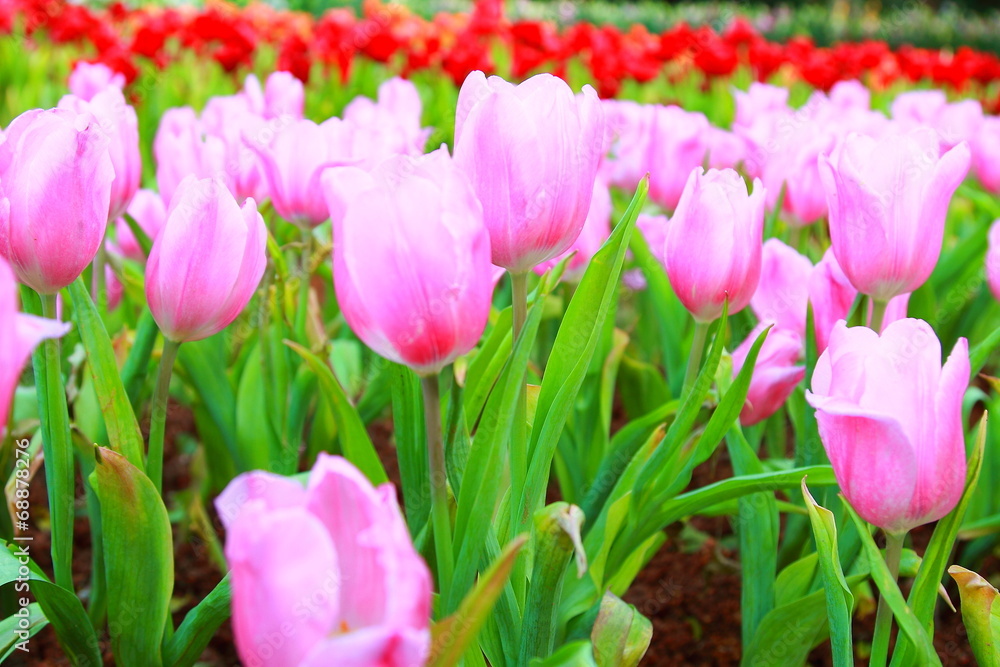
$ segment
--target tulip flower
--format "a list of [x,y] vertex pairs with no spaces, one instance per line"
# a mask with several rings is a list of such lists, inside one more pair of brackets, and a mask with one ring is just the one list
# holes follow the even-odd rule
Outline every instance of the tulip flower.
[[736,107],[734,124],[748,127],[752,125],[763,116],[778,112],[785,113],[788,109],[788,99],[789,93],[788,88],[755,82],[750,84],[748,91],[734,90],[733,95]]
[[783,329],[804,337],[806,330],[806,318],[808,303],[808,283],[814,267],[808,259],[778,239],[770,239],[763,244],[760,280],[757,288],[750,302],[751,308],[762,323],[773,324],[778,328]]
[[157,164],[156,180],[159,192],[165,203],[169,205],[180,183],[190,174],[200,179],[225,175],[226,150],[224,142],[217,137],[207,136],[199,119],[190,107],[168,109],[163,113],[153,144],[153,154]]
[[603,147],[603,111],[594,89],[585,85],[582,94],[575,97],[565,81],[548,74],[539,74],[516,86],[498,77],[486,78],[482,72],[473,72],[465,81],[459,95],[455,132],[455,162],[467,173],[482,204],[493,253],[493,263],[513,273],[523,273],[567,250],[579,235],[587,215]]
[[299,119],[303,117],[304,101],[304,88],[302,82],[289,72],[283,71],[272,72],[265,82],[264,97],[264,118],[290,118]]
[[71,94],[85,101],[89,101],[97,94],[109,88],[116,88],[120,90],[124,87],[126,82],[123,74],[115,72],[102,63],[91,63],[84,61],[78,61],[69,77],[68,83]]
[[972,143],[973,153],[973,165],[977,178],[985,189],[995,194],[1000,192],[1000,117],[990,116],[985,119]]
[[109,221],[120,217],[127,209],[140,184],[142,161],[139,149],[138,123],[135,111],[126,101],[120,89],[114,86],[110,86],[92,96],[89,101],[73,95],[64,96],[59,103],[59,107],[73,110],[78,114],[90,112],[110,139],[109,151],[115,176],[112,184]]
[[691,171],[701,166],[710,152],[709,140],[711,127],[704,114],[687,111],[676,106],[657,106],[653,115],[649,141],[646,145],[648,153],[646,162],[650,173],[649,196],[654,202],[670,210],[677,208]]
[[931,327],[921,320],[905,319],[890,324],[880,336],[866,327],[848,328],[842,321],[834,328],[828,349],[818,358],[807,400],[815,408],[820,434],[842,492],[861,517],[891,534],[899,534],[926,523],[940,519],[954,508],[964,489],[966,465],[961,402],[969,381],[970,367],[967,340],[961,337],[942,368],[940,343]]
[[820,155],[820,176],[827,194],[832,247],[839,263],[855,288],[883,304],[895,296],[913,291],[925,282],[933,270],[941,250],[946,215],[951,196],[964,178],[970,166],[970,149],[964,142],[939,157],[938,138],[934,131],[922,128],[900,135],[887,135],[878,140],[851,133],[834,156]]
[[[785,402],[805,375],[805,367],[800,362],[803,351],[803,341],[798,333],[775,326],[768,334],[758,353],[745,404],[740,414],[741,424],[748,426],[763,421],[775,413]],[[758,325],[732,353],[734,379],[742,369],[752,346],[763,329],[763,325]]]
[[223,155],[221,176],[240,203],[249,197],[259,202],[269,196],[268,183],[258,157],[255,152],[248,147],[248,143],[265,144],[291,117],[286,116],[286,120],[269,122],[253,110],[254,103],[245,91],[234,96],[215,96],[209,100],[200,117],[200,123],[209,141],[222,146]]
[[174,342],[195,341],[211,336],[228,326],[246,306],[260,282],[266,265],[266,228],[253,200],[249,198],[241,209],[219,178],[199,180],[192,176],[182,182],[168,211],[166,220],[152,247],[146,268],[146,294],[150,309],[164,336]]
[[[489,314],[492,291],[489,237],[483,224],[482,209],[464,173],[458,170],[443,148],[419,159],[402,156],[388,159],[372,173],[366,186],[355,181],[356,195],[347,202],[342,218],[334,221],[334,285],[342,312],[353,331],[372,349],[390,360],[409,366],[422,375],[433,374],[475,346],[483,332]],[[343,196],[338,194],[338,169],[332,169],[322,181],[333,209]]]
[[633,190],[649,169],[649,136],[655,113],[655,105],[647,105],[628,100],[608,100],[601,101],[605,116],[605,142],[610,150],[604,164],[607,168],[609,184],[616,187]]
[[264,144],[245,138],[246,145],[258,155],[267,179],[274,209],[285,219],[304,227],[315,227],[329,218],[329,210],[319,181],[323,170],[331,166],[352,164],[351,127],[341,119],[332,118],[320,125],[308,120],[299,120],[284,126],[275,133],[269,144]]
[[370,170],[383,160],[395,155],[408,155],[417,156],[423,154],[431,129],[421,127],[422,105],[417,89],[412,82],[395,77],[379,85],[377,102],[361,95],[355,98],[344,109],[343,118],[354,130],[354,154],[359,163]]
[[[145,189],[139,189],[135,194],[127,212],[151,240],[155,240],[166,219],[166,208],[161,197],[156,192]],[[145,262],[146,256],[124,218],[119,218],[116,224],[116,244],[109,246],[109,250],[134,261]]]
[[[827,348],[828,342],[836,322],[847,319],[858,293],[839,265],[831,249],[827,249],[822,259],[814,268],[808,279],[808,293],[813,312],[817,350],[820,354]],[[909,293],[892,298],[888,303],[882,323],[881,332],[889,324],[906,317],[909,298]],[[872,316],[873,304],[868,304],[868,322]]]
[[[311,665],[336,665],[359,667],[424,665],[430,652],[431,581],[428,570],[411,541],[390,483],[375,488],[348,460],[321,452],[305,487],[293,480],[266,472],[249,472],[234,479],[215,502],[226,529],[225,553],[231,569],[233,627],[237,651],[245,664],[261,667],[291,667]],[[275,539],[280,535],[295,535],[295,539]]]
[[988,238],[988,250],[986,256],[986,274],[988,285],[994,297],[1000,300],[1000,220],[996,220],[992,225],[989,231]]
[[[18,312],[17,303],[17,284],[13,273],[6,261],[0,259],[0,435],[4,434],[11,407],[13,396],[25,364],[32,351],[42,340],[61,337],[70,329],[69,325],[52,320]],[[0,223],[4,219],[7,209],[4,200],[0,199]]]
[[611,233],[612,200],[609,188],[603,177],[599,176],[595,183],[589,211],[579,237],[565,253],[535,267],[535,272],[541,275],[556,265],[568,255],[573,254],[567,265],[564,277],[569,280],[577,280],[582,276],[591,259],[608,239]]
[[9,261],[20,281],[42,294],[54,294],[74,281],[93,260],[104,239],[110,205],[114,167],[108,150],[109,138],[90,113],[78,114],[69,109],[30,110],[15,118],[5,133],[6,140],[0,144],[0,199],[9,199],[9,215],[0,221],[0,254]]
[[757,288],[760,277],[762,254],[762,238],[765,192],[759,180],[754,181],[752,194],[748,194],[746,183],[734,170],[710,170],[706,173],[699,167],[691,173],[667,230],[665,258],[668,277],[680,301],[700,323],[709,323],[721,315],[724,301],[728,299],[730,315],[747,306]]

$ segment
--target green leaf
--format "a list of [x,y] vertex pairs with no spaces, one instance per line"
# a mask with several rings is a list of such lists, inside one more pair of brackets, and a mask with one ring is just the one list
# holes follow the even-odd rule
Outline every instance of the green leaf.
[[511,352],[512,316],[512,309],[508,307],[499,313],[489,334],[470,363],[465,378],[465,390],[464,394],[465,412],[468,428],[474,429],[489,396]]
[[811,521],[822,573],[828,613],[832,648],[835,667],[850,667],[854,664],[852,636],[852,612],[854,599],[843,573],[838,550],[836,520],[832,512],[818,505],[808,490],[805,476],[802,481],[801,489]]
[[226,373],[226,365],[218,362],[228,357],[225,331],[215,335],[200,341],[188,342],[180,346],[178,358],[188,379],[195,389],[200,400],[223,436],[225,444],[239,471],[246,471],[251,469],[238,443],[236,420],[236,394],[231,381]]
[[274,430],[269,414],[268,398],[272,387],[264,377],[263,353],[268,343],[266,339],[261,339],[254,345],[240,376],[236,396],[236,432],[242,460],[249,469],[258,469],[281,473],[290,472],[280,468],[280,438]]
[[146,232],[130,214],[124,213],[123,217],[137,242],[144,256],[148,257],[152,248],[152,241]]
[[286,339],[285,344],[302,357],[316,375],[324,395],[331,401],[340,429],[340,441],[344,456],[363,472],[375,486],[386,482],[388,478],[362,421],[329,366],[318,357],[299,344]]
[[163,664],[167,667],[189,667],[195,664],[218,629],[230,616],[232,595],[228,573],[213,590],[196,606],[188,612],[177,631],[163,645]]
[[581,640],[564,645],[547,658],[536,658],[530,662],[530,667],[599,667],[594,659],[592,646],[589,641]]
[[868,530],[868,526],[845,500],[845,508],[853,520],[861,537],[863,550],[867,558],[872,579],[892,611],[902,632],[908,637],[916,651],[916,663],[907,664],[933,665],[941,665],[940,659],[936,654],[931,637],[906,602],[893,576],[890,572],[882,554]]
[[125,667],[158,667],[162,666],[161,643],[169,617],[169,610],[174,581],[171,525],[163,501],[148,477],[119,454],[106,448],[95,448],[97,466],[89,479],[100,500],[108,594],[108,620],[111,627],[120,628],[120,632],[112,633],[112,646],[117,663]]
[[591,633],[591,639],[595,660],[599,667],[636,667],[647,651],[652,636],[652,623],[638,611],[634,605],[627,604],[609,591],[602,598],[599,612]]
[[136,328],[134,343],[123,365],[121,373],[121,381],[127,393],[134,411],[138,409],[143,385],[149,370],[149,362],[159,331],[158,327],[150,311],[147,307],[140,318]]
[[406,519],[411,533],[416,536],[427,522],[430,511],[429,465],[426,443],[426,434],[420,380],[412,370],[399,364],[393,364],[391,369],[392,381],[392,413]]
[[81,277],[68,286],[81,339],[86,349],[95,389],[104,419],[111,448],[126,457],[132,465],[140,470],[144,470],[143,460],[144,450],[143,438],[139,426],[120,376],[112,344],[99,314],[82,282]]
[[[15,595],[19,597],[28,591],[20,587],[27,586],[54,630],[61,647],[74,665],[103,665],[98,639],[82,604],[75,594],[49,581],[30,560],[30,547],[15,543],[0,551],[0,585],[14,584]],[[25,578],[21,566],[27,566],[29,572]]]
[[[25,615],[16,613],[0,621],[0,635],[3,639],[0,643],[0,664],[18,651],[22,651],[22,658],[30,653],[30,648],[27,641],[41,630],[48,625],[48,621],[45,617],[38,603],[32,603],[22,608]],[[19,644],[26,648],[18,648]]]
[[492,565],[480,578],[475,587],[463,600],[456,612],[432,627],[432,650],[427,664],[431,667],[451,667],[458,665],[463,655],[473,644],[493,607],[504,588],[520,551],[529,537],[525,534],[517,537],[509,543]]
[[961,598],[961,610],[964,624],[969,636],[969,640],[978,663],[980,667],[1000,667],[1000,617],[995,613],[996,601],[1000,594],[986,579],[974,572],[953,564],[947,571],[958,585]]
[[993,329],[989,335],[979,343],[972,347],[969,353],[970,367],[970,382],[973,381],[985,365],[991,354],[1000,344],[1000,326]]

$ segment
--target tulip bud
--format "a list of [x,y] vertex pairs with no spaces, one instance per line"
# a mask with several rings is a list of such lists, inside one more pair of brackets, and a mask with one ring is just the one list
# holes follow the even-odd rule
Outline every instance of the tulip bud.
[[[803,352],[803,343],[800,334],[774,326],[768,334],[759,351],[751,379],[746,401],[740,415],[741,423],[746,426],[753,425],[770,417],[783,405],[805,375],[805,367],[799,363]],[[734,379],[742,369],[753,344],[765,325],[758,325],[732,354]]]
[[278,71],[271,74],[266,80],[264,94],[264,118],[280,118],[287,117],[297,119],[303,118],[304,100],[304,88],[302,82],[289,72],[283,71]]
[[708,142],[711,134],[711,126],[703,113],[689,112],[676,106],[654,106],[648,142],[646,143],[647,157],[645,161],[650,174],[649,195],[654,202],[669,210],[677,208],[691,171],[703,165],[712,148]]
[[977,178],[985,189],[995,194],[1000,192],[1000,117],[989,116],[984,121],[972,143],[973,153],[973,164]]
[[127,102],[119,88],[111,86],[95,94],[88,102],[81,98],[71,95],[65,96],[60,100],[59,107],[73,110],[77,114],[90,112],[110,139],[109,151],[115,175],[111,189],[111,201],[109,215],[109,220],[113,220],[121,216],[127,209],[140,184],[142,161],[139,148],[138,122],[135,111]]
[[967,340],[960,337],[947,361],[941,366],[941,346],[932,328],[923,320],[905,319],[890,324],[881,336],[866,327],[848,328],[842,320],[834,328],[828,349],[819,357],[812,378],[812,391],[805,394],[808,401],[815,409],[819,432],[843,494],[862,518],[890,533],[900,533],[943,517],[955,507],[963,492],[966,470],[962,402],[969,381],[970,367]]
[[801,337],[805,337],[808,300],[808,282],[814,267],[809,259],[778,239],[770,239],[763,244],[762,257],[762,266],[759,284],[750,302],[751,308],[760,321],[794,333]]
[[498,77],[486,78],[482,72],[473,72],[465,81],[459,94],[455,133],[455,162],[467,173],[483,206],[485,223],[489,231],[494,263],[518,274],[566,251],[579,236],[587,215],[603,147],[603,112],[595,91],[587,85],[577,97],[563,80],[548,74],[539,74],[516,86]]
[[249,198],[241,209],[219,178],[197,180],[192,175],[181,183],[170,206],[165,224],[154,242],[146,267],[146,295],[151,312],[165,337],[176,342],[200,340],[219,332],[231,323],[246,306],[260,283],[266,264],[266,228],[253,200]]
[[[0,258],[0,436],[5,431],[13,397],[24,366],[33,349],[44,339],[61,337],[70,329],[69,325],[55,321],[17,312],[17,284],[10,266]],[[0,222],[5,214],[4,200],[0,199]]]
[[759,180],[754,181],[752,194],[748,194],[746,183],[734,170],[710,170],[706,173],[699,167],[690,174],[674,215],[668,226],[665,256],[667,273],[674,290],[681,302],[699,322],[710,322],[721,316],[724,301],[728,298],[730,314],[736,313],[747,305],[757,288],[760,276],[762,256],[762,237],[765,191]]
[[[128,209],[128,213],[151,240],[155,240],[166,219],[166,208],[160,196],[154,191],[142,189],[137,191]],[[144,262],[146,257],[131,229],[124,218],[119,218],[116,224],[116,242],[113,246],[109,241],[109,250],[117,254],[137,262]]]
[[[358,185],[355,196],[347,202],[342,219],[334,219],[334,287],[345,319],[359,338],[383,357],[407,365],[422,374],[433,374],[473,348],[483,333],[490,309],[492,290],[489,238],[482,220],[482,209],[463,173],[457,169],[443,148],[419,159],[402,156],[388,159],[371,174],[368,186]],[[333,209],[342,196],[337,190],[337,169],[324,176],[324,186]]]
[[986,256],[986,275],[989,288],[996,299],[1000,300],[1000,220],[996,220],[992,225],[989,231],[988,238],[988,250]]
[[[429,571],[413,546],[390,483],[376,488],[347,460],[321,453],[304,487],[294,480],[264,472],[249,472],[234,479],[215,502],[226,529],[225,553],[231,569],[233,627],[237,649],[245,664],[261,667],[290,667],[298,665],[350,665],[354,667],[425,665],[430,649],[431,581]],[[275,539],[279,535],[295,535],[295,539]]]
[[568,255],[573,254],[566,267],[565,278],[571,280],[580,279],[591,259],[609,238],[611,230],[612,203],[610,189],[601,176],[595,182],[590,208],[581,233],[571,247],[564,253],[535,267],[535,272],[541,275],[564,259]]
[[354,153],[362,166],[370,170],[383,160],[395,155],[410,155],[417,156],[423,154],[431,129],[421,127],[422,105],[417,89],[412,82],[396,77],[379,85],[377,102],[361,95],[357,97],[344,108],[343,119],[355,130]]
[[110,140],[90,113],[78,114],[68,109],[30,110],[14,119],[5,134],[6,140],[0,144],[0,200],[9,199],[9,216],[0,218],[0,254],[9,261],[20,281],[42,294],[53,294],[73,282],[93,260],[104,238],[107,223],[114,170],[108,148]]
[[833,250],[844,272],[859,291],[880,301],[913,291],[925,282],[933,270],[941,250],[946,215],[951,196],[964,178],[970,166],[970,149],[964,142],[939,157],[938,138],[933,130],[922,128],[900,135],[887,135],[878,140],[852,133],[847,137],[833,156],[820,155],[820,175],[828,199],[830,233]]
[[78,61],[69,77],[68,83],[71,94],[85,101],[89,101],[100,92],[110,88],[116,88],[120,90],[124,87],[126,82],[123,74],[115,72],[102,63],[91,63],[83,61]]
[[168,109],[162,116],[153,144],[153,152],[157,165],[156,179],[159,192],[165,203],[169,205],[180,183],[190,174],[198,178],[206,178],[225,175],[225,143],[217,137],[206,136],[202,124],[193,110],[188,107]]

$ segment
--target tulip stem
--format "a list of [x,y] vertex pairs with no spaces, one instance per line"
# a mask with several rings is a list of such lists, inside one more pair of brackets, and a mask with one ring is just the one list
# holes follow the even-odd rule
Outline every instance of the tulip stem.
[[431,491],[431,517],[437,566],[438,590],[442,600],[447,599],[453,575],[453,552],[450,515],[448,499],[448,486],[441,418],[439,385],[437,373],[420,379],[423,394]]
[[881,332],[882,327],[888,303],[887,301],[878,299],[872,298],[872,311],[870,323],[870,328],[877,333]]
[[172,370],[179,349],[180,343],[165,339],[159,364],[156,385],[153,396],[146,467],[148,477],[153,483],[157,491],[162,493],[162,478],[165,426],[169,394],[169,388]]
[[[42,439],[52,535],[51,550],[55,583],[68,590],[73,591],[72,568],[73,530],[75,506],[74,463],[67,403],[61,372],[61,344],[58,338],[46,339],[32,357],[36,378],[43,378],[43,382],[37,382],[39,408],[41,419]],[[58,319],[55,294],[40,295],[42,316],[48,319]]]
[[295,317],[295,331],[300,343],[306,344],[306,327],[309,302],[310,280],[310,265],[313,236],[310,228],[306,227],[303,231],[303,245],[301,255],[301,269],[298,307]]
[[683,386],[683,395],[692,390],[699,370],[707,338],[710,323],[704,322],[696,322],[691,349]]
[[105,245],[102,241],[95,256],[92,267],[93,272],[92,277],[92,298],[98,309],[98,312],[103,315],[107,313],[108,307],[108,302],[106,290],[106,277],[105,273],[106,259],[106,252]]
[[[510,446],[510,475],[511,479],[510,524],[510,538],[521,533],[522,519],[517,509],[524,492],[528,468],[527,396],[525,375],[519,378],[520,388],[514,415],[513,431]],[[528,294],[526,273],[511,273],[512,291],[512,328],[511,355],[519,341],[527,318],[527,304]],[[515,563],[511,581],[518,601],[523,603],[524,597],[525,567],[522,560]],[[526,501],[525,508],[531,508]]]
[[[893,615],[887,603],[884,592],[880,597],[877,611],[875,628],[869,667],[885,667],[888,656],[888,648]],[[905,533],[890,533],[886,532],[886,542],[885,557],[887,566],[893,581],[897,580]]]

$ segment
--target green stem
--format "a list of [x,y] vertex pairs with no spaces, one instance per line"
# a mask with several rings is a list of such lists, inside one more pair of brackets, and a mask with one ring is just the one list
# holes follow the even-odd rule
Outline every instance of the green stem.
[[684,381],[682,393],[686,394],[692,389],[698,374],[707,338],[708,331],[711,323],[696,322],[690,355]]
[[[517,510],[519,499],[523,496],[528,470],[528,448],[526,374],[519,379],[520,389],[515,409],[512,437],[510,447],[510,475],[511,479],[510,524],[509,538],[519,534],[522,527],[521,518]],[[526,273],[511,273],[512,289],[512,340],[511,355],[520,339],[527,316],[527,304],[528,294]],[[511,580],[518,602],[524,601],[525,566],[520,558],[515,564]]]
[[108,303],[106,285],[106,274],[105,270],[106,262],[106,253],[105,244],[102,242],[95,256],[92,267],[93,271],[92,276],[92,298],[102,316],[107,313],[108,307]]
[[300,276],[298,307],[295,318],[295,333],[300,343],[306,344],[306,327],[309,303],[310,281],[310,264],[313,236],[310,228],[306,227],[303,230],[303,246],[301,255]]
[[872,310],[870,324],[870,328],[877,333],[881,332],[883,322],[888,303],[888,301],[872,298]]
[[431,516],[437,566],[438,590],[441,599],[447,599],[453,576],[453,552],[450,514],[448,504],[448,485],[441,420],[440,399],[438,377],[437,374],[421,378],[425,414],[431,493]]
[[[68,590],[73,590],[72,567],[73,533],[75,506],[74,463],[66,396],[61,374],[61,347],[58,337],[44,341],[33,357],[36,378],[43,378],[43,382],[37,383],[39,405],[42,419],[42,437],[52,536],[51,552],[55,582]],[[56,294],[40,295],[42,316],[49,319],[57,319]]]
[[162,492],[162,477],[164,446],[165,425],[169,394],[169,387],[174,363],[179,349],[180,343],[166,339],[163,346],[152,403],[147,459],[147,473],[158,492]]
[[[885,667],[888,656],[888,648],[893,615],[884,594],[880,596],[877,612],[875,628],[869,667]],[[886,544],[885,557],[887,566],[894,582],[897,578],[905,533],[886,533]]]

